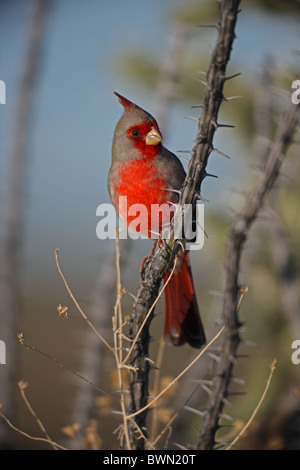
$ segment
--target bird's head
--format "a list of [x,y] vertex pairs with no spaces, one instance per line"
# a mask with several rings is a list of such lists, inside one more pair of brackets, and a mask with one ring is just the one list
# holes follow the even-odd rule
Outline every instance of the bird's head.
[[155,119],[147,112],[118,93],[114,92],[125,110],[116,127],[114,135],[113,149],[117,149],[117,153],[121,152],[124,160],[135,158],[143,158],[149,156],[155,156],[161,149],[162,136],[157,123]]

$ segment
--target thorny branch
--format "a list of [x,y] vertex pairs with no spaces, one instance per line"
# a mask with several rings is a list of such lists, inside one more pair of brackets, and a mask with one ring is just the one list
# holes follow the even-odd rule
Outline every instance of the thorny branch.
[[286,152],[298,120],[299,105],[291,104],[283,117],[282,121],[278,128],[276,136],[263,169],[259,174],[256,185],[248,195],[244,209],[235,218],[227,240],[227,251],[225,265],[225,271],[226,275],[223,305],[223,317],[226,329],[226,334],[218,367],[216,372],[209,403],[198,441],[198,448],[202,450],[208,450],[213,448],[215,444],[215,435],[218,429],[224,404],[229,395],[228,387],[233,378],[232,371],[237,355],[237,349],[241,340],[239,331],[241,326],[238,316],[238,301],[241,290],[239,279],[240,263],[243,247],[249,231],[261,208],[266,196],[272,188],[278,176],[283,156]]
[[[221,127],[228,127],[218,123],[218,113],[222,102],[226,99],[223,94],[223,88],[226,80],[234,77],[226,77],[226,67],[229,60],[233,42],[235,37],[235,27],[240,0],[220,0],[220,19],[216,27],[218,34],[217,44],[213,52],[207,75],[207,81],[205,85],[205,95],[202,107],[202,115],[198,122],[198,131],[195,145],[192,151],[187,176],[184,183],[179,203],[182,208],[184,204],[195,204],[201,196],[201,183],[207,175],[206,168],[209,156],[214,149],[212,141],[216,130]],[[137,449],[144,449],[144,440],[135,432],[137,428],[146,433],[146,422],[148,394],[148,378],[150,367],[148,356],[149,340],[150,342],[149,328],[153,315],[152,311],[136,343],[130,359],[131,370],[130,383],[130,407],[129,414],[134,416],[134,421],[130,428],[131,447]],[[130,336],[135,338],[148,313],[157,297],[160,284],[167,271],[172,265],[181,241],[175,240],[172,232],[168,244],[163,244],[151,259],[145,264],[142,279],[139,286],[136,300],[134,304],[130,322]],[[142,409],[146,410],[138,413]]]

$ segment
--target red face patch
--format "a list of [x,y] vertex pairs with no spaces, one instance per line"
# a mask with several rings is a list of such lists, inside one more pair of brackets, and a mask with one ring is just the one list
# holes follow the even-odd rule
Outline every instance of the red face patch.
[[140,124],[134,125],[127,129],[127,134],[128,138],[132,140],[136,149],[140,151],[142,157],[147,157],[156,156],[161,150],[161,144],[155,145],[146,145],[145,139],[152,127],[159,128],[155,120],[151,122],[147,122]]

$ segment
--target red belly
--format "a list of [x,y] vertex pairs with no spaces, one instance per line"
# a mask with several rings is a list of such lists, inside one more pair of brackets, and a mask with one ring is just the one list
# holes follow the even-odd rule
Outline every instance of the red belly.
[[164,178],[159,176],[152,156],[143,160],[128,162],[120,165],[117,180],[117,185],[113,182],[115,198],[114,204],[121,219],[132,229],[145,235],[150,238],[158,238],[157,233],[161,232],[162,226],[170,222],[174,214],[173,207],[169,204],[170,198],[170,193],[165,189],[169,186]]

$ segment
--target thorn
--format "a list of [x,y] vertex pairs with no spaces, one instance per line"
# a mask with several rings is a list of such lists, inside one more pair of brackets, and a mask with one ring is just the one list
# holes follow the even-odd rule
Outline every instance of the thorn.
[[195,79],[201,83],[206,87],[207,86],[207,82],[204,81],[198,77],[194,77]]
[[223,442],[219,441],[221,442],[217,442],[213,448],[214,450],[218,450],[224,447],[224,446],[228,446],[229,444],[229,442]]
[[221,345],[211,345],[209,348],[210,351],[214,351],[219,352],[223,351],[224,347]]
[[205,42],[211,53],[213,52],[213,50],[209,43],[206,41]]
[[[147,395],[147,399],[150,400],[148,399],[153,400],[155,397],[153,395]],[[153,408],[152,407],[152,409],[153,409]]]
[[210,397],[212,395],[212,391],[211,390],[208,386],[203,383],[200,383],[200,387],[206,392],[207,392]]
[[196,196],[196,198],[205,202],[209,203],[209,200],[206,199],[199,194],[194,195]]
[[225,397],[224,396],[221,400],[224,404],[225,406],[232,407],[232,403]]
[[222,412],[219,416],[220,419],[227,419],[229,421],[233,421],[233,417],[230,416],[230,415],[223,413]]
[[[214,325],[220,327],[224,326],[224,322],[223,318],[216,318],[214,322],[216,324]],[[221,294],[224,295],[224,294],[225,293]]]
[[236,73],[236,74],[226,77],[222,78],[224,79],[224,81],[230,80],[237,77],[241,75],[241,73]]
[[226,154],[222,152],[215,148],[213,148],[212,151],[217,153],[229,159],[232,158],[230,157]]
[[223,96],[223,100],[226,101],[230,101],[236,99],[243,98],[243,95],[234,95],[236,96],[226,97]]
[[[224,293],[222,291],[214,290],[208,290],[207,293],[211,295],[219,297],[223,297]],[[223,321],[222,324],[223,326]]]
[[247,354],[238,354],[236,356],[235,354],[235,358],[238,360],[239,359],[248,359],[249,357],[249,355]]
[[192,120],[198,122],[201,120],[198,118],[186,116],[185,115],[184,119]]
[[212,359],[219,363],[220,361],[220,357],[210,352],[208,352],[207,355]]
[[202,108],[205,106],[202,104],[198,104],[200,105],[192,105],[191,108]]
[[154,361],[148,357],[145,357],[145,361],[147,361],[151,364],[155,365],[155,361]]
[[184,153],[188,153],[192,154],[192,151],[190,150],[179,150],[176,152]]
[[176,203],[169,201],[165,201],[176,208],[178,207],[178,203]]
[[189,163],[189,160],[186,158],[180,155],[177,156],[186,162]]
[[245,395],[248,393],[244,391],[237,392],[233,391],[235,392],[227,392],[227,396],[234,396]]
[[216,124],[217,128],[235,128],[235,125],[224,124],[220,124],[218,123]]
[[148,230],[150,233],[155,235],[159,237],[160,235],[160,233],[154,231]]
[[195,26],[197,27],[212,28],[219,29],[219,28],[218,24],[199,24]]
[[137,297],[132,294],[133,293],[127,292],[134,300],[136,302],[137,301]]
[[194,408],[190,407],[186,405],[183,408],[186,410],[191,412],[202,417],[206,414],[204,413],[206,412],[198,410]]
[[176,241],[181,247],[184,253],[185,249],[184,245],[180,240],[176,240]]
[[180,195],[181,193],[181,191],[179,190],[167,188],[160,188],[163,190],[176,193]]
[[192,379],[192,382],[200,384],[212,385],[213,383],[213,381],[212,380],[202,379]]
[[230,355],[230,362],[235,365],[237,361],[237,359],[232,355]]
[[241,340],[241,343],[247,346],[257,348],[258,346],[258,344],[254,342],[247,340]]
[[205,172],[205,177],[209,177],[218,178],[218,176],[216,175]]
[[230,428],[232,429],[234,425],[232,424],[218,424],[218,429],[226,428]]
[[178,443],[174,442],[175,445],[180,449],[185,451],[190,450],[188,448]]
[[238,384],[243,385],[245,385],[246,382],[245,379],[237,377],[231,376],[230,378],[230,382],[231,381]]

